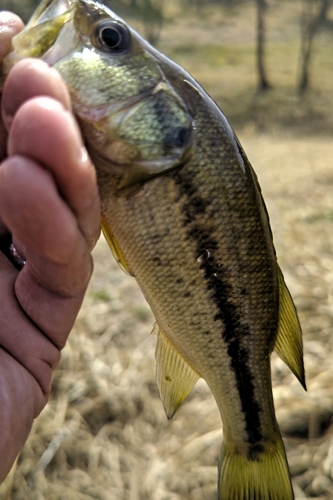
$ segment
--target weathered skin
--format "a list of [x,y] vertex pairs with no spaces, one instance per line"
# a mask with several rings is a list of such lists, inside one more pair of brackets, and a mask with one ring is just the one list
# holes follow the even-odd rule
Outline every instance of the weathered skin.
[[[118,19],[112,12],[90,0],[67,1],[71,18],[61,13],[67,24],[55,44],[47,42],[38,55],[56,67],[67,83],[72,97],[73,105],[97,171],[106,231],[115,238],[123,266],[134,275],[154,313],[160,332],[197,375],[205,379],[214,395],[223,420],[224,440],[221,462],[220,498],[251,500],[275,499],[286,500],[292,498],[282,442],[275,418],[270,377],[270,354],[274,347],[278,331],[280,307],[278,268],[267,214],[256,177],[224,115],[190,75],[149,46],[141,37],[121,21],[126,48],[116,53],[105,48],[96,34],[96,27],[102,22]],[[285,486],[279,494],[279,476],[271,493],[253,493],[255,480],[236,493],[234,485],[224,489],[224,454],[243,457],[249,469],[277,451],[283,465]],[[15,42],[16,53],[21,53],[29,38],[29,30]],[[238,476],[232,479],[243,481],[242,464]],[[178,408],[165,408],[169,416]],[[50,30],[59,30],[57,21]],[[268,477],[274,477],[275,471],[269,470]]]

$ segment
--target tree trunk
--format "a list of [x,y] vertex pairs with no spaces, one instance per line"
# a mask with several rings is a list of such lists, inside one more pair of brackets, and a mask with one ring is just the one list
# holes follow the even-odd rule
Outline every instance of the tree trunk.
[[164,18],[164,0],[142,0],[142,4],[144,17],[144,24],[145,36],[149,43],[153,45],[157,45],[161,32],[163,26]]
[[301,95],[305,93],[309,86],[310,81],[309,74],[310,62],[312,53],[313,41],[316,29],[313,22],[311,27],[311,24],[304,31],[301,44],[301,70],[299,82],[298,86],[298,90]]
[[331,6],[332,2],[331,0],[322,0],[322,2],[320,10],[318,17],[319,17],[319,22],[322,23],[323,23],[328,20],[327,19],[328,12]]
[[265,63],[265,11],[267,7],[266,0],[256,0],[257,6],[257,59],[258,81],[258,90],[262,92],[267,90],[271,88],[266,72]]
[[313,40],[317,27],[316,25],[318,18],[313,12],[316,0],[303,0],[303,11],[301,17],[301,38],[300,61],[300,76],[298,86],[298,91],[302,96],[309,87],[309,73],[311,54],[312,54]]
[[[298,84],[298,91],[302,96],[309,87],[310,83],[310,65],[312,54],[313,42],[321,24],[327,20],[327,16],[332,0],[322,0],[318,1],[314,0],[303,0],[303,11],[301,19],[301,38],[300,61],[300,76]],[[318,8],[317,12],[313,12],[313,11],[317,4]]]

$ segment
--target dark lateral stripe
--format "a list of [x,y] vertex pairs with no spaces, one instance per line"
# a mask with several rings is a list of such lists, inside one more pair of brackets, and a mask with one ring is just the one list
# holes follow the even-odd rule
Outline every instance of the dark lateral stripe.
[[[188,236],[196,245],[196,255],[201,256],[200,265],[204,272],[207,291],[217,307],[218,311],[214,318],[216,322],[221,321],[223,325],[221,334],[223,339],[228,345],[228,354],[230,358],[230,365],[235,374],[238,391],[245,420],[245,428],[247,435],[247,441],[250,445],[248,457],[251,460],[257,460],[262,448],[259,443],[262,438],[260,419],[260,407],[255,398],[254,381],[249,365],[249,353],[245,346],[239,341],[250,334],[249,326],[241,322],[238,308],[230,299],[234,293],[227,267],[215,259],[214,252],[219,248],[219,244],[212,235],[214,231],[211,226],[209,231],[204,225],[198,222],[197,215],[205,213],[209,205],[207,201],[201,198],[200,193],[192,179],[183,168],[173,174],[179,193],[179,197],[176,202],[182,198],[183,220]],[[203,332],[206,336],[208,332]]]

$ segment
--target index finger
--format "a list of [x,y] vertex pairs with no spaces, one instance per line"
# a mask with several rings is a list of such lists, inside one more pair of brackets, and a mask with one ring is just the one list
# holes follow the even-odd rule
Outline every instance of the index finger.
[[[46,97],[33,97],[34,86],[30,84],[31,94],[27,102],[17,104],[19,110],[11,109],[14,117],[10,126],[8,150],[11,156],[0,167],[0,210],[5,224],[13,234],[14,242],[26,257],[27,263],[18,276],[15,285],[15,292],[22,308],[32,320],[59,348],[63,347],[81,304],[92,269],[90,252],[99,235],[100,217],[99,199],[95,171],[86,154],[79,130],[65,103]],[[15,91],[25,85],[40,65],[40,61],[30,61],[29,72],[24,64],[17,65]],[[59,94],[52,96],[54,86],[49,83],[55,74],[41,71],[39,75],[38,92],[57,99]],[[4,107],[11,94],[11,82],[8,81]],[[24,75],[19,83],[19,75]],[[41,86],[44,78],[45,86]]]
[[[10,52],[11,48],[11,41],[13,37],[21,31],[24,27],[22,20],[17,16],[10,12],[4,11],[0,13],[0,64],[1,64],[5,56]],[[0,160],[4,158],[6,153],[6,139],[7,133],[3,122],[0,116]],[[0,87],[0,91],[2,90]]]
[[[85,150],[78,127],[71,114],[65,112],[71,107],[68,93],[64,83],[58,73],[47,66],[44,62],[32,59],[27,59],[15,65],[8,78],[4,89],[3,106],[3,111],[6,123],[10,130],[8,145],[8,154],[13,155],[20,155],[29,157],[46,166],[55,179],[59,190],[62,194],[77,217],[79,225],[91,250],[97,241],[99,234],[95,229],[99,227],[100,209],[95,170]],[[31,99],[37,95],[49,96],[57,100],[60,104],[41,97],[37,99]],[[66,120],[66,127],[58,128],[61,120]]]
[[[0,169],[0,212],[6,225],[13,235],[14,244],[26,258],[26,264],[17,277],[15,284],[15,294],[22,308],[31,319],[52,341],[59,348],[63,347],[81,304],[92,270],[92,262],[89,244],[78,223],[78,219],[71,207],[59,193],[58,186],[47,162],[42,165],[31,157],[19,155],[13,155],[3,163]],[[71,122],[66,111],[59,112],[60,104],[48,99],[50,107],[55,106],[57,110],[56,117],[61,134],[64,129],[70,135]],[[91,202],[96,205],[93,217],[88,224],[93,235],[99,234],[99,219],[98,198],[96,194],[97,200]],[[48,130],[40,130],[39,141],[49,143]],[[73,147],[78,149],[78,143]],[[75,185],[75,176],[72,180]]]

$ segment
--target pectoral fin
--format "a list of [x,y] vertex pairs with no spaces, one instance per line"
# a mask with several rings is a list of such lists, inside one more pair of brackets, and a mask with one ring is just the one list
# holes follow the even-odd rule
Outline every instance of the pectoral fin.
[[170,420],[178,408],[191,391],[197,381],[200,377],[188,364],[156,324],[153,333],[157,333],[157,341],[155,355],[157,366],[157,382],[162,402],[167,416]]
[[295,307],[289,291],[285,283],[283,275],[281,270],[278,265],[279,297],[279,322],[277,338],[275,344],[274,349],[282,360],[283,360],[295,375],[306,391],[305,375],[304,371],[303,354],[302,334],[300,325]]
[[130,269],[126,259],[110,228],[104,216],[102,214],[101,222],[101,226],[103,234],[111,250],[113,255],[119,266],[125,273],[129,275],[134,276]]

